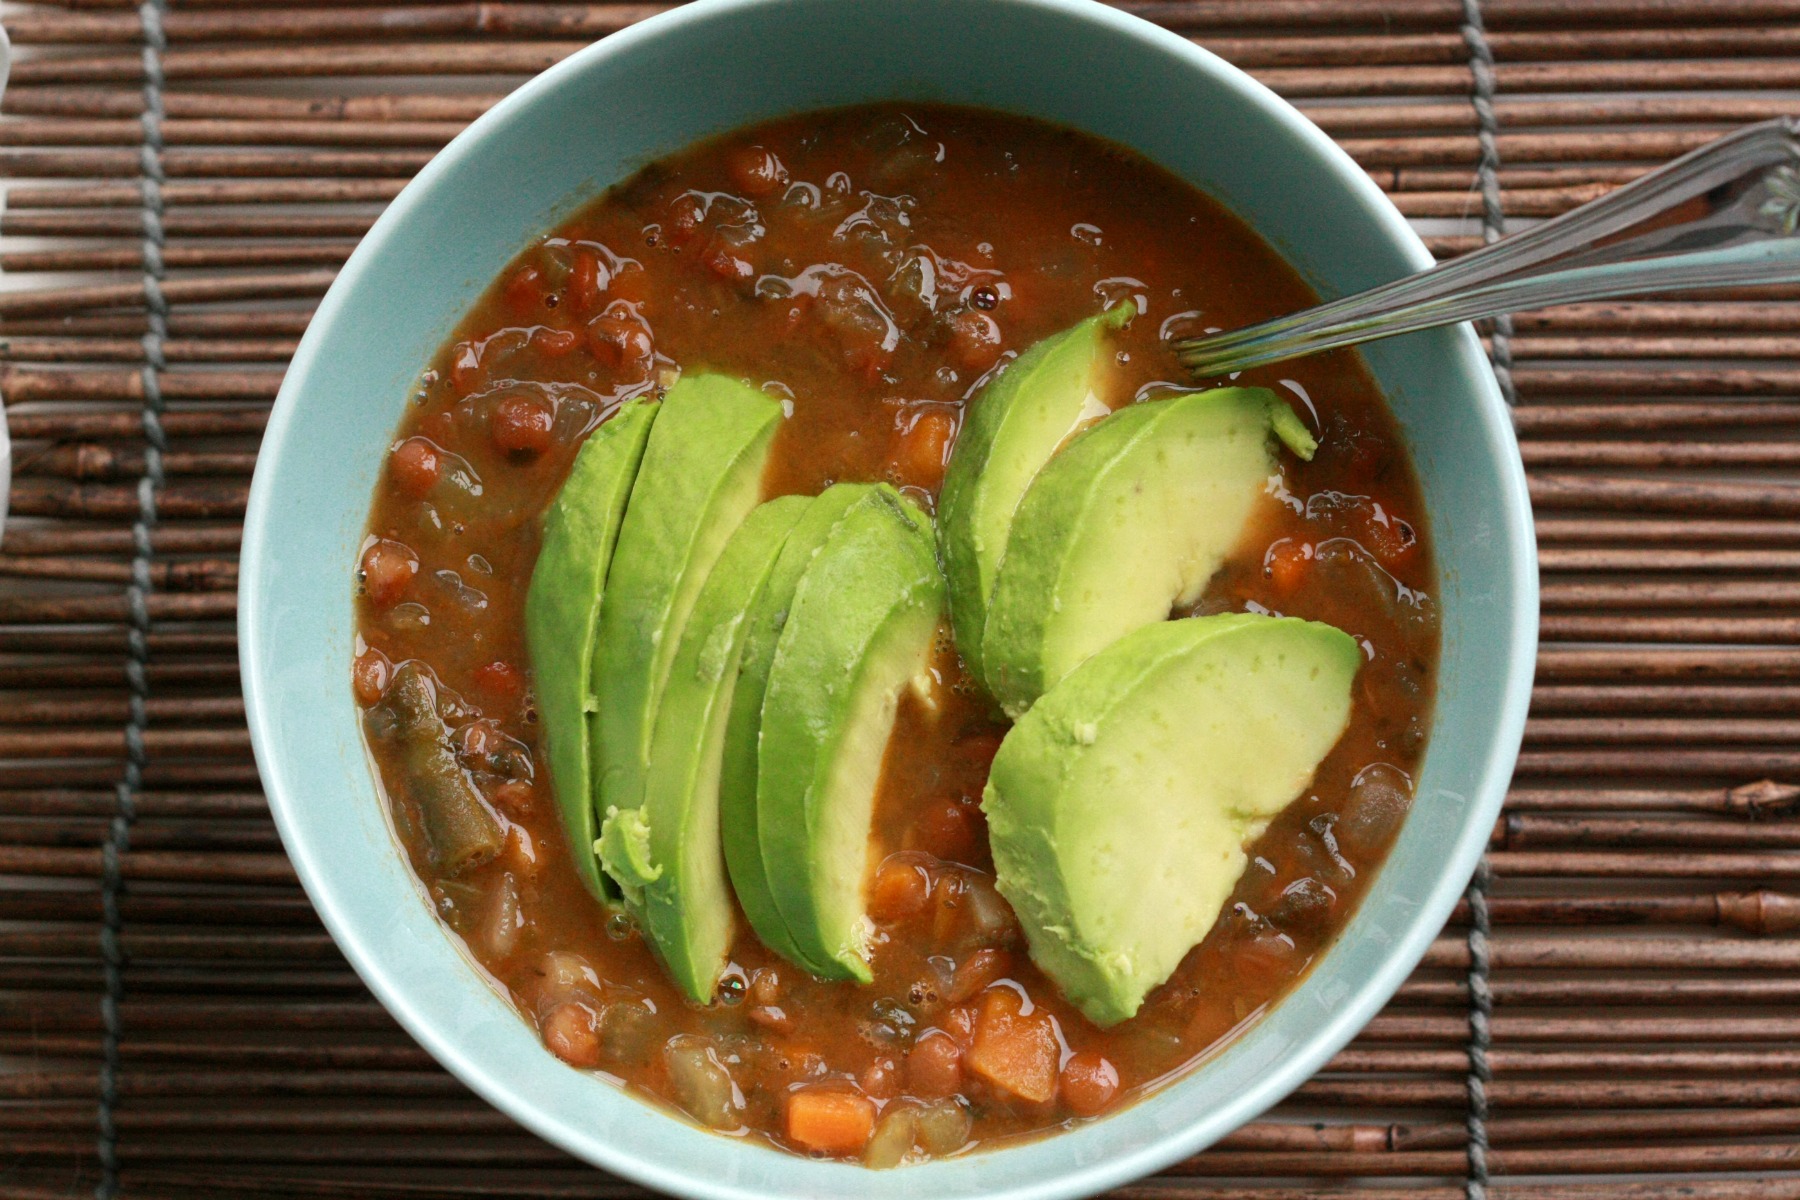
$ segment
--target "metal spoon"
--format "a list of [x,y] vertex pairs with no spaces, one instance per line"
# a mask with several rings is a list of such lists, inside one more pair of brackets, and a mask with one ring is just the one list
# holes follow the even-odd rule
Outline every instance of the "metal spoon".
[[1800,281],[1800,118],[1779,118],[1731,133],[1578,209],[1429,270],[1273,321],[1174,343],[1182,362],[1197,376],[1213,378],[1254,366],[1394,335],[1532,308],[1651,292]]

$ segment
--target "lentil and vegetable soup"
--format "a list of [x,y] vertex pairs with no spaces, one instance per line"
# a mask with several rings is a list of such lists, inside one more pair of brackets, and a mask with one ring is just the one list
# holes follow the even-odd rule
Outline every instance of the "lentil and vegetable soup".
[[[836,482],[886,483],[931,515],[971,399],[1034,343],[1104,311],[1130,317],[1108,340],[1111,408],[1202,390],[1176,363],[1173,340],[1306,307],[1315,297],[1271,247],[1212,199],[1128,151],[1073,131],[983,111],[908,103],[804,114],[735,132],[646,167],[528,246],[485,293],[421,376],[384,465],[357,571],[354,692],[400,840],[439,914],[557,1056],[722,1131],[814,1155],[888,1166],[1050,1132],[1119,1109],[1217,1051],[1292,988],[1346,924],[1404,819],[1428,732],[1437,652],[1431,550],[1419,490],[1394,423],[1359,356],[1341,351],[1246,373],[1231,385],[1269,387],[1318,441],[1311,460],[1283,454],[1238,542],[1183,617],[1245,612],[1301,617],[1343,629],[1361,649],[1345,726],[1302,791],[1245,846],[1249,863],[1212,928],[1130,1018],[1104,1027],[1090,1020],[1029,957],[1019,919],[997,889],[982,791],[1009,724],[958,655],[947,614],[929,650],[929,687],[903,689],[878,777],[865,878],[870,983],[819,978],[766,948],[741,916],[714,999],[697,1004],[672,983],[640,923],[584,886],[551,783],[524,610],[547,512],[584,441],[621,407],[703,369],[746,381],[784,409],[762,477],[762,498],[817,494]],[[446,793],[475,798],[480,811],[442,812]],[[481,828],[454,854],[442,848],[470,819]]]

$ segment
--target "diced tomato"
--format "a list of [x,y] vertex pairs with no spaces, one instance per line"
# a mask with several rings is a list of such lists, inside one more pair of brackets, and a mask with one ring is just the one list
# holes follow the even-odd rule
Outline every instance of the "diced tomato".
[[575,350],[581,343],[581,336],[572,331],[541,326],[534,329],[531,338],[531,344],[547,357],[561,357]]
[[514,272],[509,278],[504,289],[506,301],[516,314],[523,316],[536,312],[543,305],[544,295],[541,272],[535,267],[527,265]]
[[1046,1103],[1055,1097],[1059,1074],[1060,1046],[1051,1018],[1040,1009],[1025,1014],[1020,996],[1010,988],[994,988],[985,993],[975,1027],[973,1042],[964,1060],[969,1070],[996,1088],[1031,1103]]
[[406,592],[419,569],[419,561],[415,552],[401,543],[386,539],[379,539],[366,550],[362,559],[363,583],[365,594],[376,608],[385,609],[398,602]]
[[786,1132],[788,1139],[805,1148],[836,1156],[854,1155],[862,1150],[873,1131],[877,1107],[868,1097],[856,1092],[834,1088],[806,1088],[789,1094],[786,1115]]
[[474,673],[475,684],[481,689],[498,696],[511,697],[518,695],[524,686],[524,675],[511,664],[496,660],[477,668]]
[[504,397],[496,407],[489,420],[489,435],[496,448],[505,454],[536,455],[549,448],[553,440],[554,413],[548,405],[539,399],[522,395]]
[[391,661],[378,650],[368,649],[356,657],[353,663],[353,690],[358,703],[365,707],[372,706],[380,701],[386,690],[391,674]]
[[923,1099],[943,1099],[955,1094],[961,1088],[963,1050],[954,1037],[941,1030],[930,1030],[919,1037],[908,1052],[905,1063],[906,1088],[908,1093]]
[[919,847],[946,861],[979,865],[985,848],[985,822],[980,812],[974,805],[953,798],[937,801],[927,806],[914,824],[914,833]]
[[1264,557],[1264,574],[1273,584],[1277,592],[1285,595],[1293,592],[1302,584],[1310,570],[1313,556],[1310,546],[1290,538],[1279,541],[1270,546]]
[[1119,1075],[1112,1063],[1100,1054],[1089,1050],[1073,1053],[1063,1066],[1061,1074],[1061,1092],[1064,1103],[1077,1115],[1091,1117],[1103,1112],[1111,1104],[1119,1089]]
[[604,366],[615,369],[647,364],[654,354],[654,344],[651,335],[641,322],[627,316],[610,314],[594,318],[586,327],[589,346],[595,358]]
[[875,921],[886,922],[899,921],[916,914],[923,909],[929,897],[930,878],[923,865],[913,857],[904,855],[891,855],[878,867],[868,899],[868,913]]
[[557,1057],[575,1067],[590,1068],[600,1066],[601,1052],[596,1015],[585,1003],[572,1002],[559,1005],[543,1019],[541,1030],[545,1046]]
[[700,199],[688,194],[682,194],[671,203],[669,216],[664,228],[664,238],[670,246],[680,249],[692,241],[704,217],[704,209]]
[[428,494],[437,483],[441,472],[441,462],[438,448],[427,438],[415,436],[402,441],[390,452],[390,473],[396,484],[409,495],[421,498]]
[[584,314],[599,309],[601,292],[604,285],[599,261],[592,251],[579,250],[575,254],[568,287],[568,296],[576,312]]
[[929,410],[915,416],[902,433],[895,461],[896,470],[903,481],[934,491],[941,484],[950,449],[956,433],[955,421],[950,413],[940,410]]
[[987,370],[998,360],[1002,346],[1002,335],[998,323],[986,313],[973,309],[960,312],[950,318],[950,334],[948,352],[951,361],[966,371],[978,374]]
[[635,305],[642,305],[650,296],[649,273],[632,263],[631,268],[614,274],[607,289],[607,295],[615,302],[622,301]]
[[1389,570],[1403,569],[1416,558],[1420,542],[1414,526],[1384,505],[1376,503],[1370,506],[1367,520],[1358,539]]
[[702,261],[706,269],[714,276],[727,282],[745,282],[755,277],[755,268],[751,263],[733,254],[721,247],[716,247],[705,255]]
[[774,153],[758,144],[733,149],[728,156],[727,167],[734,185],[741,194],[752,197],[760,197],[770,194],[782,186],[787,180],[786,168]]

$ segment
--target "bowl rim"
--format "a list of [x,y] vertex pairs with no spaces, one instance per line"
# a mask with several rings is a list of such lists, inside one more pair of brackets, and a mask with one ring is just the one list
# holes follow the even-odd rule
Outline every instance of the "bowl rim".
[[[265,533],[277,502],[270,464],[290,436],[308,380],[330,329],[372,260],[456,162],[484,147],[492,132],[579,73],[689,25],[788,4],[790,0],[697,0],[649,18],[584,47],[521,85],[469,125],[425,166],[384,210],[344,264],[300,341],[271,410],[243,522],[238,623],[240,670],[252,747],[275,823],[305,892],[360,979],[416,1041],[464,1084],[538,1136],[625,1179],[674,1194],[720,1200],[761,1200],[770,1193],[692,1171],[678,1163],[597,1138],[580,1139],[542,1121],[537,1107],[470,1059],[453,1035],[425,1022],[358,933],[358,919],[324,886],[297,830],[302,806],[286,793],[261,665],[269,659],[260,632],[268,599],[259,563],[271,552]],[[1018,1183],[989,1179],[991,1200],[1049,1200],[1094,1194],[1159,1171],[1276,1104],[1354,1036],[1389,1000],[1434,940],[1486,848],[1491,824],[1501,806],[1522,737],[1532,678],[1538,623],[1536,547],[1524,470],[1516,449],[1498,456],[1504,511],[1496,522],[1516,567],[1507,600],[1514,618],[1505,635],[1518,650],[1497,685],[1491,747],[1445,865],[1387,957],[1359,990],[1323,1018],[1314,1034],[1257,1082],[1196,1121],[1164,1129],[1131,1154],[1109,1155],[1052,1178]],[[1028,8],[1142,43],[1147,51],[1177,56],[1293,135],[1339,185],[1360,202],[1416,270],[1435,262],[1424,243],[1374,181],[1326,134],[1266,86],[1197,44],[1097,0],[979,0],[997,6]],[[1474,397],[1482,436],[1515,446],[1506,407],[1471,325],[1453,329],[1457,362]],[[989,1161],[1044,1143],[1038,1138],[981,1153]],[[1165,1083],[1131,1108],[1154,1103],[1182,1081]],[[645,1099],[620,1091],[618,1101],[643,1106]],[[816,1164],[795,1157],[796,1169]]]

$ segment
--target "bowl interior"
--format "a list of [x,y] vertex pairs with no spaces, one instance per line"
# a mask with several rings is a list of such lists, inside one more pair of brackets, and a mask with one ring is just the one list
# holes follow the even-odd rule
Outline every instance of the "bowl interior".
[[283,838],[321,915],[372,989],[438,1059],[498,1106],[571,1152],[661,1189],[688,1196],[1043,1197],[1087,1194],[1155,1169],[1210,1142],[1276,1101],[1341,1046],[1399,985],[1449,911],[1486,839],[1517,751],[1535,649],[1535,568],[1522,472],[1491,374],[1466,328],[1416,335],[1375,346],[1368,355],[1414,451],[1439,546],[1444,641],[1435,730],[1413,812],[1385,868],[1340,942],[1294,994],[1236,1044],[1184,1080],[1102,1122],[1022,1146],[881,1174],[750,1147],[698,1130],[555,1061],[439,925],[397,847],[366,762],[347,679],[353,633],[350,578],[379,467],[412,379],[481,289],[530,238],[597,190],[700,137],[787,112],[880,99],[913,98],[991,106],[1077,127],[1131,146],[1210,192],[1248,220],[1329,297],[1427,266],[1430,257],[1363,172],[1267,91],[1183,40],[1087,0],[710,0],[678,9],[589,49],[529,84],[454,142],[391,207],[343,271],[306,336],[277,402],[255,478],[244,540],[240,627],[243,674],[257,756]]

